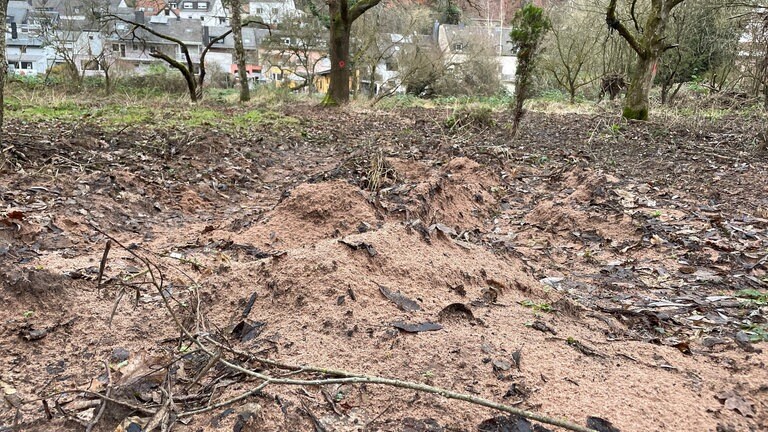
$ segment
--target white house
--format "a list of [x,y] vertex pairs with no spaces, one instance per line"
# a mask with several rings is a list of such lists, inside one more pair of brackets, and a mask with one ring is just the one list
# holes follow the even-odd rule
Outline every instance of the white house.
[[[7,60],[10,73],[27,76],[44,74],[53,61],[54,56],[52,51],[39,36],[40,24],[39,16],[27,2],[19,1],[12,1],[8,4],[5,36]],[[51,21],[55,21],[58,17],[54,13],[49,16]]]
[[228,14],[223,5],[221,0],[174,0],[167,3],[172,10],[176,10],[181,20],[193,19],[198,20],[205,26],[223,25],[228,23]]
[[261,0],[257,1],[249,1],[249,15],[261,17],[265,23],[278,24],[288,18],[301,14],[301,12],[297,9],[293,0]]
[[503,84],[511,93],[514,89],[514,77],[517,64],[517,59],[512,50],[509,35],[511,29],[495,26],[440,25],[436,29],[436,37],[438,46],[451,62],[460,64],[466,61],[471,57],[466,50],[473,44],[481,43],[485,46],[492,49],[500,68],[500,78]]

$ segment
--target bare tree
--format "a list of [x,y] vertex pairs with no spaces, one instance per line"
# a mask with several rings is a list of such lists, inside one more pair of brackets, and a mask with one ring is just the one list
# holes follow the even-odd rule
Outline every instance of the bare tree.
[[351,59],[352,67],[360,71],[357,77],[366,76],[370,84],[367,95],[372,98],[376,96],[376,88],[377,70],[380,65],[396,66],[396,58],[402,47],[411,42],[418,30],[429,25],[431,16],[428,9],[415,5],[394,4],[386,8],[379,8],[364,15],[353,24],[352,34]]
[[[63,65],[67,78],[79,88],[81,84],[87,68],[91,66],[95,53],[102,51],[96,45],[101,43],[91,38],[95,33],[85,21],[70,19],[60,19],[55,21],[45,20],[40,30],[40,37],[44,44],[54,52],[57,61]],[[65,9],[66,16],[71,16],[75,13],[70,4]]]
[[552,22],[551,35],[545,48],[542,66],[552,77],[558,86],[568,91],[570,104],[574,103],[578,90],[596,81],[599,77],[594,68],[597,59],[599,44],[602,38],[601,33],[591,28],[594,16],[566,6],[552,11],[550,15]]
[[[183,62],[177,60],[160,50],[156,50],[148,54],[152,57],[162,60],[182,74],[187,85],[191,101],[196,102],[203,97],[203,86],[206,74],[205,63],[205,56],[213,45],[223,40],[233,32],[231,28],[218,36],[211,38],[200,53],[199,66],[199,74],[195,75],[195,67],[189,48],[186,43],[179,39],[159,32],[145,24],[113,14],[106,14],[103,19],[122,22],[132,26],[129,32],[133,39],[143,41],[146,45],[146,34],[152,35],[160,39],[176,44],[179,48],[184,58]],[[269,29],[268,25],[256,19],[244,21],[243,26],[254,24]]]
[[327,42],[323,39],[324,27],[316,17],[307,17],[302,19],[298,17],[288,17],[280,25],[280,29],[264,40],[263,47],[269,49],[270,64],[279,68],[282,72],[289,71],[305,80],[302,84],[293,90],[306,88],[311,94],[314,90],[315,71],[318,63],[327,57]]
[[729,19],[732,12],[712,7],[711,0],[689,0],[673,11],[667,37],[676,47],[668,50],[662,55],[656,81],[661,87],[661,104],[669,102],[673,99],[684,83],[695,81],[706,86],[712,91],[719,91],[725,83],[730,69],[735,62],[739,40],[742,30],[737,20]]
[[616,30],[619,34],[637,54],[636,65],[632,71],[630,78],[630,83],[623,109],[623,116],[628,119],[641,120],[647,120],[649,109],[649,95],[652,82],[658,66],[658,61],[664,51],[674,47],[666,41],[665,32],[673,9],[685,0],[651,0],[643,25],[640,24],[641,20],[637,7],[637,1],[632,1],[628,15],[627,22],[631,21],[631,30],[617,15],[617,0],[610,0],[606,13],[606,21],[610,29]]

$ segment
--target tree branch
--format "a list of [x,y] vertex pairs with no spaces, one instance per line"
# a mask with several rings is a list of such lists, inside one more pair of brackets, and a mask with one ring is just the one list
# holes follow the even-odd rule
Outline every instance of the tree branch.
[[[350,23],[353,22],[366,11],[378,5],[381,0],[361,0],[349,9],[349,19]],[[345,2],[348,0],[340,0]]]
[[606,22],[610,28],[616,30],[628,43],[633,50],[642,58],[647,57],[649,53],[639,44],[637,40],[616,16],[616,12],[617,0],[610,0],[607,10],[606,17]]

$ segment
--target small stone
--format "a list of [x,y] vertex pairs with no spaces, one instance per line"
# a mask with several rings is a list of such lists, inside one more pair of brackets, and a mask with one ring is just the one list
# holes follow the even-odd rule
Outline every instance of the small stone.
[[130,355],[129,351],[127,349],[120,347],[118,347],[113,349],[111,357],[111,361],[114,363],[120,363],[128,359]]
[[495,371],[507,371],[511,369],[511,363],[505,360],[499,359],[492,361],[492,364]]

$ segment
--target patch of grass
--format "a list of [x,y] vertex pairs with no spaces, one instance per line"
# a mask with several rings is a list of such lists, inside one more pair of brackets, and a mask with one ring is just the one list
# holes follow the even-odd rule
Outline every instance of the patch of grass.
[[11,100],[7,111],[8,117],[26,121],[48,121],[52,120],[67,121],[78,120],[88,112],[88,108],[70,100],[65,100],[53,101],[50,103],[30,104],[20,100]]
[[762,291],[754,289],[745,289],[738,291],[735,295],[739,298],[743,300],[741,301],[747,305],[764,306],[768,305],[768,291]]
[[495,122],[493,115],[493,111],[489,106],[482,104],[472,104],[462,106],[454,110],[452,114],[444,121],[444,125],[447,129],[452,130],[460,129],[466,127],[472,127],[478,129],[482,129],[495,126]]
[[205,99],[217,102],[232,103],[237,103],[239,100],[239,88],[220,89],[218,88],[210,88],[206,90]]
[[212,109],[199,106],[193,106],[183,112],[180,116],[182,122],[188,126],[196,127],[197,126],[207,126],[216,124],[222,120],[220,112]]
[[529,154],[524,157],[524,161],[534,166],[542,166],[550,162],[550,158],[546,155],[540,154]]
[[377,103],[376,107],[383,110],[395,110],[405,108],[412,108],[416,107],[421,108],[433,108],[437,106],[434,100],[431,100],[419,98],[413,95],[394,95],[394,96],[383,98]]
[[250,104],[255,106],[262,107],[276,108],[286,103],[292,102],[300,98],[288,88],[280,88],[270,85],[258,85],[251,93],[251,99]]
[[754,325],[746,326],[742,327],[742,331],[748,335],[750,341],[754,343],[759,342],[768,342],[768,325],[764,324],[759,325]]
[[108,105],[104,107],[96,109],[91,112],[93,118],[101,120],[106,128],[115,127],[123,127],[132,124],[143,124],[151,121],[156,114],[154,110],[146,106],[130,105],[124,105],[120,106],[114,105]]
[[526,299],[519,302],[520,305],[530,308],[536,311],[545,312],[550,312],[553,310],[551,305],[545,302],[537,303],[528,299]]

